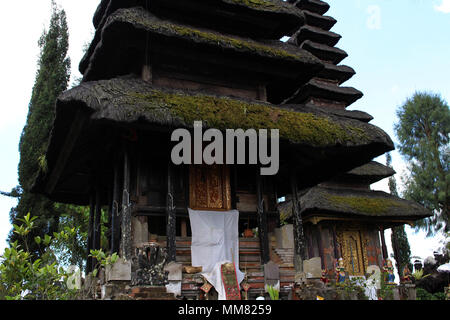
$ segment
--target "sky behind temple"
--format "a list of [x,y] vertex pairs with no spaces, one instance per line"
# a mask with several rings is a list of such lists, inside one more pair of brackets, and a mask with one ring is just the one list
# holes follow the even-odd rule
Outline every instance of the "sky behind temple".
[[[396,143],[394,124],[397,120],[395,110],[416,91],[429,91],[440,94],[446,101],[450,101],[450,0],[327,0],[332,7],[327,14],[339,21],[332,30],[343,36],[337,47],[346,51],[350,56],[341,63],[351,66],[358,73],[344,86],[353,86],[365,94],[363,98],[351,106],[351,110],[360,110],[370,113],[375,119],[371,122],[387,132]],[[39,53],[37,42],[50,17],[50,0],[27,0],[26,5],[27,9],[23,11],[24,1],[9,1],[2,3],[0,14],[0,144],[1,148],[0,167],[0,190],[9,191],[17,185],[17,168],[19,160],[18,146],[21,132],[25,123],[36,72],[36,64]],[[82,56],[82,46],[92,40],[93,33],[92,18],[99,0],[56,0],[67,12],[70,36],[69,54],[72,60],[72,79],[79,77],[78,64]],[[425,258],[440,246],[439,241],[442,237],[426,238],[423,233],[415,234],[407,227],[413,254]],[[6,239],[11,227],[9,220],[9,209],[17,204],[15,200],[0,196],[0,256],[7,245]],[[397,181],[401,188],[400,177],[406,166],[398,152],[393,152],[393,165],[397,173]],[[388,191],[386,180],[374,185],[374,189]],[[385,164],[385,156],[376,159]],[[389,244],[389,232],[385,232]]]

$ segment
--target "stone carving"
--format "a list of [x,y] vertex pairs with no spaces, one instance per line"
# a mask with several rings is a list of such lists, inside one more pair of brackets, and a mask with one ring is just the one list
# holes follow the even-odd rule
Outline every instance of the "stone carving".
[[107,282],[114,281],[130,281],[131,279],[131,263],[122,259],[123,258],[119,258],[115,264],[106,266],[106,280]]
[[290,224],[284,226],[280,228],[275,229],[276,242],[278,250],[279,249],[294,249],[294,237],[293,226],[294,225]]
[[136,248],[136,253],[133,259],[132,268],[132,286],[139,286],[145,285],[154,286],[164,286],[168,284],[168,272],[164,270],[167,262],[167,252],[165,248],[161,248],[157,243],[148,243]]
[[268,286],[271,286],[278,290],[280,289],[280,270],[278,265],[272,261],[270,261],[265,265],[264,266],[264,278],[266,291]]
[[303,264],[303,269],[308,279],[320,279],[322,276],[322,270],[321,265],[322,267],[322,262],[320,257],[316,257],[309,260],[305,260]]

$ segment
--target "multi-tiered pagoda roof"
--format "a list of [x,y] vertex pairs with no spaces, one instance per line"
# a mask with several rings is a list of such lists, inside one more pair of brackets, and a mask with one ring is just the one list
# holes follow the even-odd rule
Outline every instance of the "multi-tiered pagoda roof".
[[[393,144],[387,133],[368,123],[373,118],[364,112],[327,108],[329,104],[348,104],[355,100],[354,90],[338,86],[354,74],[352,68],[336,65],[347,55],[333,47],[339,37],[328,31],[334,23],[334,19],[322,16],[325,11],[321,1],[300,1],[294,5],[284,1],[209,0],[173,1],[125,1],[110,0],[101,2],[94,18],[95,36],[80,65],[80,70],[84,76],[83,83],[61,95],[56,103],[56,119],[47,154],[47,167],[40,174],[35,187],[57,201],[87,203],[92,170],[96,172],[106,186],[111,173],[111,161],[128,129],[143,130],[147,132],[169,133],[176,127],[192,128],[193,120],[204,120],[205,126],[221,129],[254,128],[281,129],[281,154],[280,185],[289,174],[288,168],[294,165],[298,170],[300,187],[308,187],[367,162],[393,148]],[[316,104],[310,102],[317,98],[328,102]],[[285,35],[292,38],[286,43],[279,39]],[[95,163],[103,162],[98,171],[93,169]]]
[[336,20],[325,15],[329,8],[328,4],[319,0],[306,0],[296,1],[292,0],[291,3],[301,10],[305,17],[305,19],[297,32],[289,39],[289,43],[297,46],[311,53],[320,59],[324,65],[324,69],[306,84],[302,87],[291,97],[286,100],[291,103],[301,103],[338,108],[346,108],[363,96],[362,92],[354,88],[342,86],[343,83],[351,78],[356,73],[353,69],[344,65],[339,65],[340,62],[347,57],[347,53],[336,46],[341,38],[341,36],[329,30],[336,24]]

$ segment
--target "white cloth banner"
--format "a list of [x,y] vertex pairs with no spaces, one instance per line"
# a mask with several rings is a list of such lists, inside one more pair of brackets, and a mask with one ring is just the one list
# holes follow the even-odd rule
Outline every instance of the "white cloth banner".
[[239,234],[238,230],[239,212],[236,210],[226,212],[216,211],[198,211],[189,209],[189,214],[192,233],[192,244],[191,248],[192,266],[199,267],[200,265],[203,269],[202,275],[214,286],[219,295],[219,300],[223,300],[226,298],[221,277],[220,266],[225,263],[234,262],[236,267],[236,273],[239,284],[244,280],[244,274],[239,269]]

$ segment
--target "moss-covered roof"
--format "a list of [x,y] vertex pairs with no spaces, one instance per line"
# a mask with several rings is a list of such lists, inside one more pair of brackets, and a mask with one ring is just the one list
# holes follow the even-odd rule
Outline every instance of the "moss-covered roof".
[[134,27],[144,29],[150,32],[188,39],[197,42],[227,48],[231,48],[237,51],[254,53],[258,55],[283,59],[315,63],[316,61],[312,56],[301,50],[297,50],[288,46],[283,46],[282,42],[276,43],[265,43],[230,35],[223,34],[209,30],[184,25],[166,20],[162,20],[151,14],[141,9],[135,8],[130,9],[122,9],[115,12],[109,19],[107,25],[116,22],[131,23]]
[[199,28],[161,19],[155,16],[141,8],[132,8],[128,9],[120,9],[111,14],[107,20],[103,29],[98,31],[86,55],[80,65],[81,72],[83,73],[87,67],[87,61],[91,60],[94,50],[97,46],[102,44],[101,37],[101,32],[103,33],[114,25],[121,24],[130,25],[136,29],[142,29],[156,35],[179,38],[192,41],[196,43],[208,45],[225,49],[231,49],[238,52],[254,54],[265,57],[321,65],[320,61],[311,54],[305,51],[286,44],[280,41],[271,41],[259,42],[251,39],[230,35],[224,34],[207,29]]
[[374,161],[372,161],[372,162],[352,170],[345,174],[350,176],[363,177],[361,178],[367,177],[386,178],[391,176],[395,174],[396,173],[393,169],[382,164]]
[[[279,14],[279,24],[283,24],[287,22],[283,20],[295,17],[297,21],[303,19],[300,10],[294,6],[281,0],[208,0],[211,4],[224,10],[224,8],[234,13],[235,16],[239,16],[240,10],[244,9],[255,17],[263,14],[266,12]],[[95,28],[98,28],[101,24],[102,19],[106,18],[116,10],[120,8],[127,8],[137,6],[147,7],[151,10],[158,6],[162,5],[171,7],[175,15],[177,7],[183,8],[183,1],[152,0],[151,3],[147,0],[130,0],[126,1],[116,0],[102,0],[98,7],[93,19]],[[205,6],[205,2],[201,0],[190,0],[190,2],[194,2],[199,11]],[[215,14],[212,10],[209,14]],[[231,19],[233,15],[228,15]]]
[[[101,81],[85,82],[59,96],[56,105],[56,116],[46,156],[49,170],[40,172],[33,191],[43,193],[55,201],[82,204],[89,203],[89,168],[97,161],[98,153],[105,154],[111,151],[111,143],[118,143],[111,135],[121,136],[128,128],[134,128],[145,134],[149,144],[160,143],[165,147],[170,139],[170,133],[176,128],[184,128],[191,129],[195,120],[202,120],[205,128],[212,127],[219,129],[279,129],[281,138],[280,145],[280,178],[287,174],[288,162],[298,169],[301,180],[301,187],[306,188],[326,180],[340,172],[344,172],[394,148],[388,135],[377,127],[342,115],[329,114],[316,108],[307,108],[291,105],[292,109],[285,109],[273,104],[224,96],[218,96],[198,91],[188,91],[163,88],[154,86],[140,79],[127,77]],[[64,167],[60,160],[61,156],[70,157],[70,165]],[[112,165],[112,158],[103,159],[105,166]]]
[[112,80],[84,83],[78,87],[68,91],[60,97],[59,102],[76,101],[82,102],[95,111],[94,118],[106,118],[120,122],[131,122],[144,119],[151,123],[171,127],[192,127],[194,121],[203,120],[206,126],[222,130],[235,128],[250,129],[279,129],[281,138],[296,144],[302,144],[317,147],[324,147],[340,145],[353,146],[359,146],[374,143],[385,144],[390,147],[392,142],[385,132],[374,126],[359,121],[320,112],[315,113],[311,108],[309,113],[282,109],[267,103],[242,100],[233,98],[154,87],[141,80],[135,79],[116,79]]
[[[322,187],[315,187],[305,191],[299,195],[301,212],[303,217],[327,217],[331,219],[342,218],[353,218],[358,217],[364,219],[377,219],[377,221],[397,221],[401,220],[406,222],[423,219],[432,215],[432,213],[417,203],[398,198],[384,192],[367,190],[360,190],[320,186]],[[290,200],[278,205],[278,210],[282,219],[286,220],[292,217],[292,201]]]
[[384,192],[378,191],[338,188],[322,187],[315,187],[311,189],[300,198],[300,205],[302,214],[322,213],[325,214],[330,213],[341,216],[344,215],[352,215],[383,218],[406,218],[414,220],[422,219],[432,214],[429,211],[420,205],[414,202],[401,199]]
[[277,0],[222,0],[223,2],[230,3],[250,8],[260,10],[276,12],[293,12],[293,7],[287,3],[283,1]]

